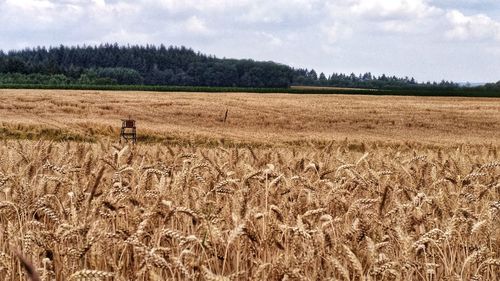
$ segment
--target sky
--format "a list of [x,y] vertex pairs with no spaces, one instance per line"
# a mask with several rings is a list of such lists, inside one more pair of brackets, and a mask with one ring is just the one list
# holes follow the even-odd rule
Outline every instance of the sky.
[[327,75],[334,73],[371,73],[413,77],[420,81],[439,81],[443,79],[458,82],[495,82],[500,80],[500,1],[495,0],[243,0],[58,0],[0,0],[0,49],[5,51],[38,46],[79,45],[92,45],[101,43],[182,45],[207,54],[230,58],[249,58],[257,60],[273,61],[297,67],[314,69]]

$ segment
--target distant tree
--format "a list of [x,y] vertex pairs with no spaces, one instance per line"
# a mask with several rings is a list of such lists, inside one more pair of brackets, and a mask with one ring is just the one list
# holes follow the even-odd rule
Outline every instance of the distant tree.
[[127,85],[142,84],[143,78],[138,71],[133,69],[120,67],[113,68],[98,68],[93,70],[98,78],[109,78],[117,81],[117,83]]
[[321,72],[318,80],[319,84],[324,86],[328,84],[328,80],[323,72]]
[[356,82],[357,80],[357,78],[355,74],[353,73],[351,73],[350,76],[350,81],[352,82]]
[[372,74],[369,72],[368,72],[364,74],[362,78],[362,80],[367,81],[373,80],[372,79]]
[[315,70],[313,68],[308,74],[308,78],[313,81],[314,81],[314,82],[318,80],[318,76]]
[[27,73],[27,66],[26,64],[21,58],[17,57],[10,57],[12,58],[8,58],[6,62],[5,71],[8,73]]
[[93,84],[93,80],[90,78],[88,74],[82,74],[79,78],[77,82],[79,83],[77,84],[88,85]]

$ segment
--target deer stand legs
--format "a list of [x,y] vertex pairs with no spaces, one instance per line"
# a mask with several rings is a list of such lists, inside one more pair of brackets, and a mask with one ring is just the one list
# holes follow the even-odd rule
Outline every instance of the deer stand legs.
[[137,138],[136,129],[134,128],[129,129],[131,130],[126,130],[126,128],[122,128],[120,134],[120,143],[123,139],[126,143],[127,142],[130,140],[134,145],[137,141]]

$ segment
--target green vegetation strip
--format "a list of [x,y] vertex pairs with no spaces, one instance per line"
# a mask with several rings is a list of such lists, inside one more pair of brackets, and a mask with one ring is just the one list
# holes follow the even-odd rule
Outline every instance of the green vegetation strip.
[[477,88],[441,89],[402,89],[380,90],[365,89],[321,88],[316,89],[312,88],[303,89],[299,88],[253,88],[231,87],[202,87],[180,86],[163,86],[141,85],[50,85],[28,84],[0,84],[0,89],[42,89],[65,90],[93,90],[116,91],[145,91],[168,92],[199,92],[222,93],[235,93],[239,92],[250,93],[278,93],[301,94],[338,94],[361,95],[383,95],[406,96],[436,96],[459,97],[485,97],[496,98],[500,97],[500,90],[493,89]]

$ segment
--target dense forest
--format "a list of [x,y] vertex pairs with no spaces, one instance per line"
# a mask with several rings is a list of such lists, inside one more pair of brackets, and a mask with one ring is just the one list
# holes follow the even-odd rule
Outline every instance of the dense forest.
[[368,73],[356,75],[335,73],[328,75],[311,70],[293,68],[289,66],[272,62],[263,62],[246,59],[226,59],[202,54],[185,47],[172,47],[147,45],[143,46],[120,46],[116,44],[106,44],[97,46],[55,47],[48,48],[42,47],[6,52],[0,51],[0,85],[13,85],[18,84],[31,85],[151,85],[194,86],[227,87],[284,88],[294,85],[347,87],[385,89],[422,88],[441,88],[452,89],[460,86],[449,81],[418,83],[412,78],[381,75],[377,76]]
[[496,82],[498,83],[491,83],[485,84],[485,85],[480,88],[483,88],[489,90],[499,90],[500,92],[500,81]]

